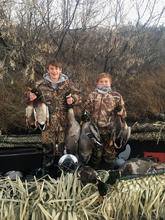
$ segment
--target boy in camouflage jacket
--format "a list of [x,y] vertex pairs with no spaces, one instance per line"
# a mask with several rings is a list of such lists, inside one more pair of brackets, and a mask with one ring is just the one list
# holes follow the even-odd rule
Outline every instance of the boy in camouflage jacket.
[[[62,68],[60,63],[56,60],[53,59],[48,61],[47,66],[47,73],[44,74],[42,79],[36,82],[36,89],[40,92],[42,97],[42,101],[48,106],[50,117],[50,125],[47,129],[42,131],[42,141],[43,147],[45,151],[51,151],[52,156],[58,153],[60,157],[63,153],[64,142],[66,130],[67,122],[67,107],[66,102],[71,105],[76,106],[80,105],[81,103],[80,91],[75,88],[66,75],[62,73]],[[66,98],[66,93],[70,93],[72,95],[68,97],[70,98]],[[58,145],[58,150],[57,148]]]
[[97,165],[101,163],[102,160],[108,164],[113,163],[117,155],[113,140],[111,138],[111,134],[113,126],[114,120],[114,111],[116,111],[116,114],[122,116],[120,117],[124,120],[126,117],[126,112],[123,99],[121,95],[117,92],[116,91],[112,91],[111,86],[112,81],[110,75],[106,73],[101,73],[98,77],[97,81],[97,85],[95,91],[91,92],[88,97],[87,101],[85,103],[85,109],[91,121],[95,123],[98,127],[103,144],[103,147],[97,146],[93,153],[91,160],[92,163]]

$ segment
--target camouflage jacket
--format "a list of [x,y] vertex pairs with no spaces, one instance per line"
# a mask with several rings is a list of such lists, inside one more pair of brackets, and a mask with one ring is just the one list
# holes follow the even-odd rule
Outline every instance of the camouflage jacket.
[[123,118],[127,117],[126,116],[126,111],[124,106],[124,102],[122,96],[117,92],[111,90],[108,92],[104,94],[98,93],[96,90],[92,92],[89,95],[84,107],[91,120],[96,123],[98,127],[102,128],[106,127],[110,125],[112,112],[114,109],[116,107],[120,105],[123,107]]
[[56,89],[52,88],[51,83],[51,82],[45,79],[42,79],[36,82],[36,87],[42,94],[42,101],[48,106],[51,118],[54,115],[58,114],[62,121],[66,119],[67,110],[66,105],[66,101],[65,96],[66,92],[70,92],[71,93],[74,100],[73,106],[79,105],[81,104],[81,100],[80,91],[73,86],[73,83],[69,82],[69,80],[67,80],[61,83]]

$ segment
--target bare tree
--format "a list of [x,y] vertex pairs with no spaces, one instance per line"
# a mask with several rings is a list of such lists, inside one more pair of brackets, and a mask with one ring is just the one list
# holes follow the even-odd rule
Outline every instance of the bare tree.
[[151,25],[158,25],[161,20],[162,17],[165,11],[165,6],[161,6],[163,7],[158,11],[158,7],[161,7],[160,1],[158,0],[134,0],[133,2],[135,10],[135,12],[137,15],[136,27],[140,26],[145,27]]

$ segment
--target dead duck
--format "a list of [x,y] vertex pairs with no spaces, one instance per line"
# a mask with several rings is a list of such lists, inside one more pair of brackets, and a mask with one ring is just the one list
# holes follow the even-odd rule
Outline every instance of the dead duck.
[[48,125],[49,127],[49,113],[48,106],[44,103],[39,102],[39,104],[38,102],[35,106],[34,104],[34,110],[35,126],[37,127],[41,130],[45,130]]
[[[80,134],[80,125],[77,121],[75,117],[75,116],[72,104],[66,104],[67,108],[67,112],[68,122],[67,130],[65,140],[65,145],[66,153],[68,154],[72,154],[78,157],[78,145]],[[70,92],[69,95],[66,96],[66,98],[70,96],[71,96]]]
[[100,141],[101,138],[100,137],[99,131],[96,125],[94,124],[89,121],[82,124],[82,125],[80,137],[79,144],[79,154],[80,160],[83,164],[87,164],[89,161],[91,157],[93,152],[93,148],[97,146],[95,145],[102,145]]
[[34,121],[34,116],[33,109],[34,111],[33,103],[30,103],[26,106],[25,111],[25,116],[26,124],[26,128],[35,128],[34,122],[35,120]]
[[28,128],[30,124],[31,127],[34,127],[35,129],[39,128],[41,130],[45,130],[48,125],[49,127],[49,113],[48,106],[44,103],[43,103],[41,99],[41,95],[39,91],[38,90],[34,88],[29,91],[29,98],[31,99],[27,106],[25,110],[26,124]]
[[116,109],[114,109],[114,111],[112,113],[111,122],[109,128],[111,132],[110,141],[111,142],[113,143],[114,147],[119,148],[123,147],[127,142],[131,134],[131,127],[127,126],[127,124],[124,118],[120,115],[118,115]]

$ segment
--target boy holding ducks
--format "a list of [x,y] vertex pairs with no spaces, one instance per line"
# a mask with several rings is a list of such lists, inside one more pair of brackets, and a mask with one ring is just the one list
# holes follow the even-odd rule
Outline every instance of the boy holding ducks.
[[[67,124],[67,106],[70,105],[77,106],[81,104],[80,91],[74,87],[72,82],[68,78],[68,76],[62,73],[62,68],[61,63],[54,59],[50,59],[47,63],[47,72],[44,74],[42,79],[36,82],[36,88],[41,94],[43,104],[44,102],[48,107],[49,111],[49,115],[50,125],[44,130],[42,130],[42,140],[43,148],[46,152],[49,151],[53,158],[55,154],[63,155],[64,147],[64,142]],[[35,99],[35,95],[30,94],[29,96],[31,99]],[[72,94],[68,95],[65,94]]]
[[[94,149],[92,157],[91,162],[94,166],[99,167],[103,163],[109,164],[117,166],[121,166],[128,158],[130,154],[130,146],[128,145],[125,147],[126,144],[130,135],[130,127],[127,126],[125,119],[127,114],[125,108],[124,101],[121,95],[117,92],[112,90],[111,86],[112,82],[111,76],[107,73],[100,73],[97,79],[96,86],[94,91],[90,93],[85,104],[85,110],[87,114],[91,121],[95,123],[99,130],[102,142],[102,146],[98,146]],[[122,152],[123,158],[120,158],[120,152]]]

